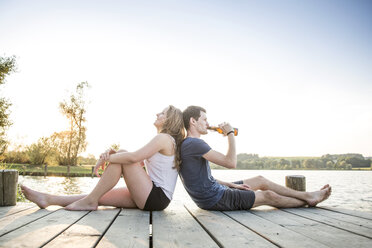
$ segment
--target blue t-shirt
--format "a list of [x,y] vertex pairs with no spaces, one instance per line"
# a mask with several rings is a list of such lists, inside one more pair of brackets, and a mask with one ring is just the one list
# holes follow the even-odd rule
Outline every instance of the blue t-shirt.
[[182,182],[186,190],[196,204],[201,208],[208,208],[214,206],[222,197],[226,187],[218,183],[211,174],[209,163],[206,159],[202,157],[204,154],[211,150],[211,147],[201,139],[188,137],[183,142],[181,146],[181,158],[182,162],[179,174]]

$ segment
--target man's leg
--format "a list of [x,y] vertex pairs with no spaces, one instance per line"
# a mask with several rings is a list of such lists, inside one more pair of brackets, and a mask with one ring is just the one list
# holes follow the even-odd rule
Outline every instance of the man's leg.
[[304,201],[310,206],[314,206],[328,198],[331,193],[331,187],[328,185],[323,186],[319,191],[311,192],[304,192],[298,191],[282,186],[271,181],[261,176],[259,176],[252,178],[243,180],[243,183],[249,185],[254,191],[261,190],[263,191],[270,190],[280,195],[292,198],[296,198],[302,201]]
[[306,205],[306,202],[300,200],[295,198],[283,196],[276,193],[270,190],[266,190],[264,191],[255,191],[255,201],[252,208],[257,207],[263,205],[267,205],[279,208],[284,208],[301,207]]

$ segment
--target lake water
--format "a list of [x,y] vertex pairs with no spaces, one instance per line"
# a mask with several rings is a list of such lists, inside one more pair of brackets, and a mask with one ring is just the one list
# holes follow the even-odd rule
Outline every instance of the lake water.
[[[213,176],[224,181],[234,181],[261,175],[281,185],[285,185],[285,175],[304,175],[306,178],[306,187],[307,191],[312,191],[320,189],[324,185],[328,183],[332,186],[332,194],[330,198],[318,206],[326,206],[343,208],[362,211],[372,211],[372,171],[306,171],[302,170],[298,171],[294,170],[212,170]],[[19,176],[19,182],[36,190],[53,194],[81,194],[89,193],[94,187],[99,179],[97,178],[87,178],[77,177],[73,178],[57,177],[48,177],[44,179],[43,177]],[[116,187],[124,186],[125,184],[122,178]],[[179,179],[176,187],[183,187]]]

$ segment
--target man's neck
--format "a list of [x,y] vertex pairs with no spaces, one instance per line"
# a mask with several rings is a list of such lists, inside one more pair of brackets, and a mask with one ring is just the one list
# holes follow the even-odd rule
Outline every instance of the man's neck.
[[187,137],[196,138],[200,138],[201,134],[195,130],[189,130],[191,129],[187,130]]

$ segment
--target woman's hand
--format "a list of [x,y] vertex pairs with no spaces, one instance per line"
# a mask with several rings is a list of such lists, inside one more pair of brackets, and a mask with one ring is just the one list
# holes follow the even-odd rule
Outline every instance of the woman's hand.
[[103,161],[108,162],[109,160],[109,158],[111,154],[115,154],[116,152],[116,151],[112,149],[109,149],[107,150],[103,153],[100,155],[100,159],[105,160]]
[[94,169],[94,172],[97,177],[101,177],[100,176],[98,172],[99,168],[102,168],[103,171],[105,169],[105,165],[109,160],[110,155],[116,153],[116,151],[112,149],[109,149],[100,155],[100,156],[99,160],[98,160],[96,165]]
[[101,177],[100,176],[98,172],[98,171],[101,166],[104,171],[105,167],[104,169],[106,162],[104,160],[100,159],[99,159],[96,164],[94,168],[94,173],[97,177]]

